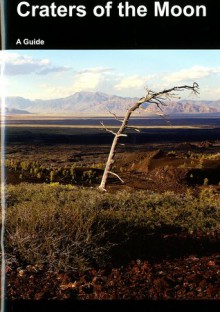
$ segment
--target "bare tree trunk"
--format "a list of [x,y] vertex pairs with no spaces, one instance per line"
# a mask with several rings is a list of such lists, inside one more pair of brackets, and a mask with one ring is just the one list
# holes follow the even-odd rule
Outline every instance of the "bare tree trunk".
[[114,138],[112,144],[109,154],[106,164],[106,165],[99,188],[102,191],[106,191],[106,185],[109,173],[110,174],[116,175],[123,183],[123,180],[116,174],[111,171],[112,167],[114,163],[114,160],[116,148],[118,144],[119,138],[122,136],[128,136],[125,134],[123,134],[124,131],[127,127],[128,122],[131,115],[133,111],[134,111],[143,103],[142,100],[139,104],[139,102],[137,103],[128,110],[117,133],[114,134]]
[[122,182],[124,181],[117,174],[111,171],[114,163],[115,154],[118,143],[120,137],[127,136],[124,132],[127,128],[134,128],[128,126],[128,122],[132,113],[140,107],[144,103],[153,103],[157,105],[161,110],[161,106],[165,105],[164,100],[172,98],[177,96],[171,92],[177,91],[190,90],[194,93],[198,95],[198,88],[199,88],[198,84],[194,82],[192,86],[185,85],[183,86],[175,87],[168,89],[166,89],[160,92],[155,92],[148,90],[146,96],[142,98],[131,107],[126,113],[124,117],[123,121],[118,119],[115,114],[113,114],[117,120],[121,122],[121,125],[116,133],[111,130],[105,127],[106,130],[114,135],[114,137],[109,154],[104,171],[101,182],[99,186],[99,190],[106,191],[106,185],[109,173],[115,176]]
[[99,188],[102,191],[106,191],[106,183],[108,178],[108,174],[110,173],[114,162],[115,152],[118,142],[119,138],[116,134],[112,143],[111,149],[109,153],[108,159],[106,163],[106,165]]

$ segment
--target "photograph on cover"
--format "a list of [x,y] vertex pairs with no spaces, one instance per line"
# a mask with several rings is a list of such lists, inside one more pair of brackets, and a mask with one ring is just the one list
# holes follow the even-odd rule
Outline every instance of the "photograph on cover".
[[2,100],[2,119],[5,123],[5,140],[1,147],[4,157],[5,185],[5,227],[4,240],[5,262],[5,298],[12,301],[17,299],[34,300],[50,299],[67,300],[128,300],[152,300],[220,299],[220,263],[219,242],[220,206],[220,50],[9,50],[2,52],[4,96]]

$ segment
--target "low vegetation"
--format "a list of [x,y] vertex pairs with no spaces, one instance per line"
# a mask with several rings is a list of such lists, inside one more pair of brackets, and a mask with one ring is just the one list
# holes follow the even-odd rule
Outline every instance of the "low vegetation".
[[219,195],[214,188],[207,186],[196,197],[189,191],[183,195],[178,195],[173,192],[167,192],[160,194],[147,191],[135,191],[129,192],[125,190],[112,193],[99,194],[98,189],[77,187],[70,185],[61,185],[57,183],[41,184],[20,183],[19,185],[7,185],[7,199],[6,230],[5,237],[8,260],[14,257],[20,262],[35,265],[44,265],[50,269],[84,269],[89,267],[106,265],[106,261],[112,261],[115,251],[124,248],[124,252],[129,253],[129,241],[133,244],[142,242],[141,247],[144,253],[148,248],[145,238],[151,235],[164,235],[171,232],[180,233],[214,232],[220,230],[220,218]]
[[15,180],[35,182],[35,183],[44,182],[48,183],[61,181],[61,183],[68,184],[68,183],[75,184],[79,184],[88,185],[92,183],[96,183],[98,180],[98,174],[101,169],[105,166],[101,163],[93,163],[88,166],[82,164],[77,162],[67,165],[62,166],[57,164],[53,165],[46,166],[42,164],[38,161],[23,161],[12,159],[6,159],[5,164],[8,173],[12,173]]

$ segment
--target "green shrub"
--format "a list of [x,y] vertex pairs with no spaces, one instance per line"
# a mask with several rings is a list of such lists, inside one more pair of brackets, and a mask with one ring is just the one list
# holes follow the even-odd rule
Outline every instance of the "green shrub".
[[202,191],[198,197],[193,196],[190,191],[183,195],[179,195],[173,192],[167,192],[162,194],[152,193],[145,191],[119,191],[112,193],[101,193],[95,189],[74,187],[70,185],[59,185],[55,183],[38,185],[22,183],[16,186],[8,185],[7,192],[6,234],[5,235],[7,251],[15,254],[24,261],[34,264],[45,264],[49,267],[62,269],[75,268],[85,268],[95,263],[101,265],[111,256],[111,246],[116,245],[123,247],[127,242],[135,237],[139,241],[144,239],[144,235],[160,233],[164,233],[169,230],[194,232],[199,231],[208,232],[220,229],[220,218],[219,195],[215,193],[213,189],[208,187]]
[[38,185],[30,185],[24,183],[16,186],[9,186],[7,194],[6,235],[5,235],[7,248],[10,253],[14,253],[24,261],[34,264],[45,264],[51,268],[67,269],[76,267],[83,268],[94,262],[103,263],[107,254],[110,244],[104,241],[106,234],[104,224],[99,222],[99,216],[100,212],[96,207],[95,201],[90,203],[85,196],[81,198],[80,190],[77,194],[73,186],[48,185],[44,184]]

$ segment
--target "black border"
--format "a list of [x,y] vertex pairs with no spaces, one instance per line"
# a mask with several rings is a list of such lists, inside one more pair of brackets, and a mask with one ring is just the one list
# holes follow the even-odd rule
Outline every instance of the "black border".
[[[207,9],[207,17],[154,17],[154,6],[155,0],[128,0],[129,4],[136,5],[144,5],[148,8],[148,13],[146,17],[119,17],[117,7],[118,3],[127,1],[117,0],[113,0],[113,7],[110,17],[95,17],[92,12],[94,7],[101,4],[104,5],[109,0],[27,0],[30,4],[47,5],[53,2],[58,5],[85,5],[87,14],[84,18],[74,17],[50,17],[46,18],[38,17],[20,17],[17,13],[17,4],[22,0],[4,0],[4,8],[5,41],[3,45],[3,49],[109,49],[220,49],[220,41],[218,38],[218,33],[220,29],[220,1],[216,0],[169,0],[170,6],[177,5],[183,6],[191,4],[192,6],[199,5],[205,5]],[[37,38],[45,41],[44,45],[28,45],[22,44],[25,38],[32,40]],[[16,45],[17,39],[21,39],[22,45]],[[165,1],[159,0],[162,4]]]
[[47,301],[28,301],[17,300],[13,301],[6,301],[6,312],[46,312],[50,311],[75,312],[84,312],[103,311],[106,309],[113,312],[116,308],[119,311],[131,311],[166,312],[182,311],[186,312],[190,309],[193,309],[193,311],[210,311],[215,312],[219,311],[219,301],[209,300],[198,300],[192,301],[188,300],[184,301],[180,300],[179,301],[169,300],[165,301],[159,300],[151,301],[145,300],[135,301],[131,300],[113,301],[70,301],[66,300],[62,301],[53,300]]

